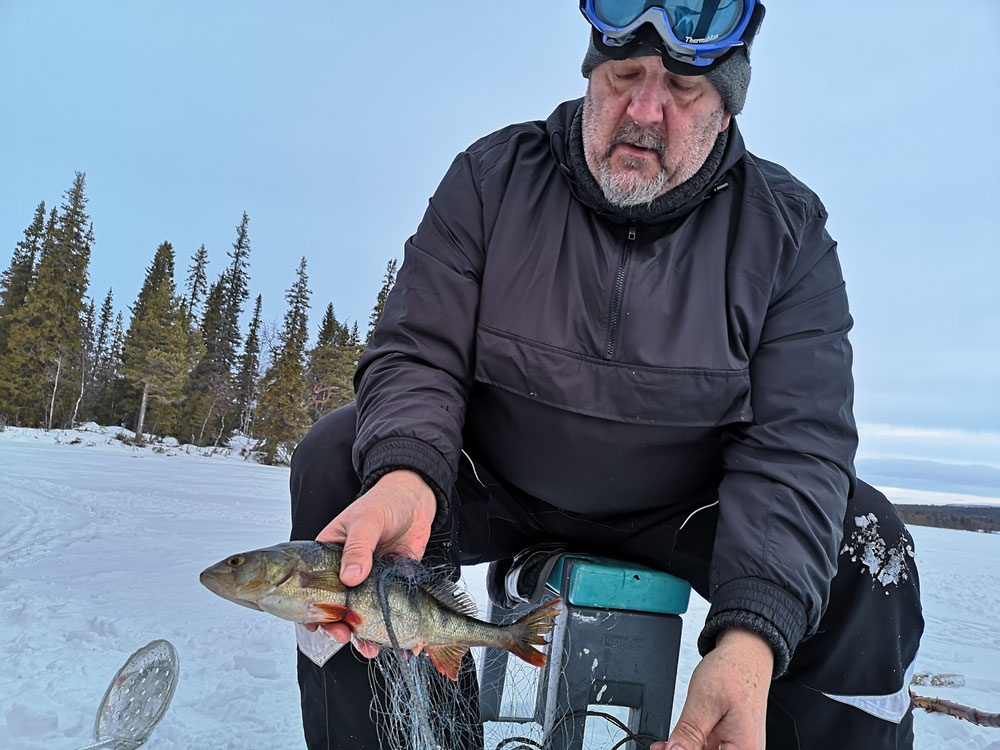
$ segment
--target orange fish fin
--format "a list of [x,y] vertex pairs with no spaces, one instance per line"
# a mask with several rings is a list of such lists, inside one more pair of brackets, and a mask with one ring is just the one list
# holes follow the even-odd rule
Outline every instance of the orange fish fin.
[[364,623],[363,619],[353,610],[343,605],[339,605],[326,603],[312,603],[312,607],[324,613],[328,618],[322,622],[335,622],[342,621],[353,628]]
[[299,571],[300,586],[304,588],[310,588],[338,592],[346,591],[347,587],[341,582],[338,571]]
[[424,648],[436,669],[454,681],[457,681],[459,669],[462,659],[469,649],[468,645],[456,644],[446,644],[444,645],[425,645]]
[[514,654],[528,663],[538,667],[544,667],[547,662],[546,654],[535,648],[533,644],[543,644],[547,643],[545,636],[551,632],[554,626],[554,620],[560,613],[561,599],[557,598],[538,607],[507,628],[513,643],[507,648]]

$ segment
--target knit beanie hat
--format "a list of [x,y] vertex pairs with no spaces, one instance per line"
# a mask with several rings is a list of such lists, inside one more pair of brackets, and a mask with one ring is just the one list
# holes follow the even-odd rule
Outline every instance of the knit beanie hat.
[[590,43],[581,67],[582,75],[588,79],[596,66],[608,60],[647,56],[660,56],[666,69],[679,75],[705,75],[720,93],[723,102],[730,114],[737,115],[743,110],[751,75],[751,69],[746,46],[737,47],[722,61],[705,72],[700,68],[673,59],[666,53],[664,45],[655,29],[645,24],[628,44],[618,47],[606,46],[599,31],[592,29]]

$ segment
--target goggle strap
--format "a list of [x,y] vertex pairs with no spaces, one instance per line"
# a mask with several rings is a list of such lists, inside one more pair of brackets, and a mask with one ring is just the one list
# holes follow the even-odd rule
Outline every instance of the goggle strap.
[[692,34],[695,39],[705,38],[720,4],[721,0],[705,0],[699,18],[698,25]]
[[745,31],[741,38],[745,45],[749,48],[757,34],[764,18],[766,10],[763,4],[756,2],[752,14]]
[[[648,39],[655,34],[657,41],[654,48],[659,52],[665,68],[676,75],[691,76],[703,75],[732,56],[742,45],[732,47],[716,58],[710,66],[698,66],[673,58],[657,33],[650,28],[639,30],[638,35],[646,35]],[[596,27],[592,27],[592,38],[594,46],[610,59],[619,60],[627,59],[632,54],[634,39],[628,44],[620,46],[614,46],[608,45],[604,42],[603,35]]]
[[639,29],[636,34],[631,37],[627,43],[619,45],[613,45],[605,43],[603,33],[595,27],[591,26],[593,45],[610,59],[620,60],[628,58],[632,54],[634,44],[638,36],[644,35],[651,41],[654,34],[656,39],[654,43],[657,49],[662,54],[666,48],[659,36],[653,29],[647,31],[644,27]]
[[740,49],[743,45],[739,45],[730,48],[721,55],[713,59],[712,65],[706,66],[697,66],[674,58],[665,51],[661,56],[664,67],[669,71],[677,75],[688,76],[702,76],[714,69],[728,59]]

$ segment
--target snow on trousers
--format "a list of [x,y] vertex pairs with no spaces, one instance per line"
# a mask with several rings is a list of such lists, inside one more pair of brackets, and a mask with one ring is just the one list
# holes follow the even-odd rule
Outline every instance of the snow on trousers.
[[[799,643],[786,674],[772,683],[768,703],[767,746],[773,750],[819,750],[848,747],[882,750],[913,748],[913,727],[908,685],[923,625],[912,539],[885,496],[861,481],[848,506],[837,575],[832,582],[829,604],[816,634]],[[694,498],[683,506],[596,520],[551,506],[508,486],[474,458],[463,460],[456,485],[457,510],[446,527],[432,536],[427,556],[459,566],[509,558],[528,545],[546,541],[563,541],[569,548],[634,559],[687,579],[697,591],[706,593],[718,506],[699,511],[677,532],[692,510],[712,503],[713,497]],[[292,539],[311,539],[355,497],[361,487],[351,461],[357,411],[352,403],[317,421],[295,452],[291,467]],[[345,647],[320,668],[298,653],[298,670],[304,731],[308,749],[379,748],[378,730],[371,718],[372,689],[366,661]],[[474,674],[468,669],[461,678],[468,692],[476,691]]]

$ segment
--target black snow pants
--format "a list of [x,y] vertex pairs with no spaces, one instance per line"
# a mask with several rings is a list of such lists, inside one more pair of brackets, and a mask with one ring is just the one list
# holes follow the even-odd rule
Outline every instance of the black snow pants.
[[[786,674],[771,683],[767,719],[767,746],[772,750],[818,750],[848,748],[899,750],[913,746],[912,712],[907,685],[923,627],[912,539],[886,497],[861,481],[845,515],[844,540],[828,606],[816,634],[799,644]],[[685,523],[692,510],[711,504],[712,498],[696,498],[687,506],[591,520],[524,495],[490,473],[489,468],[465,456],[456,486],[458,509],[444,529],[432,537],[427,554],[459,566],[504,559],[534,543],[560,541],[572,549],[632,559],[689,580],[695,590],[706,596],[718,505],[697,512]],[[374,750],[379,747],[378,731],[370,717],[372,690],[366,661],[345,647],[320,668],[299,652],[298,670],[304,731],[308,750],[357,749]],[[356,411],[353,404],[325,416],[315,424],[293,454],[291,471],[292,539],[312,539],[359,494],[360,484],[352,465],[351,452],[355,434]],[[475,690],[474,675],[465,669],[466,689]]]

